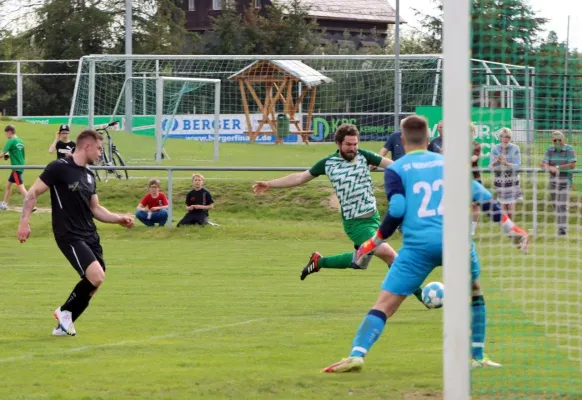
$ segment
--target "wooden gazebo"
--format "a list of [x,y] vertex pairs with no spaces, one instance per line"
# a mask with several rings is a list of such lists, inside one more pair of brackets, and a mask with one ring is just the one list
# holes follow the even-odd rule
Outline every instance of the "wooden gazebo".
[[[296,127],[295,133],[301,136],[304,143],[309,143],[309,135],[313,133],[311,126],[317,91],[317,87],[323,83],[330,83],[334,81],[298,60],[258,60],[228,78],[238,82],[243,104],[248,131],[243,132],[250,137],[250,141],[254,142],[257,136],[265,134],[277,136],[276,143],[282,143],[282,138],[277,133],[277,115],[276,108],[280,102],[283,106],[283,114],[289,115],[290,123]],[[255,130],[252,126],[251,115],[247,95],[247,90],[259,108],[262,117]],[[303,127],[297,115],[300,106],[306,98],[310,98],[307,113],[307,118]],[[265,85],[265,96],[263,101],[258,95],[253,84]],[[265,124],[271,128],[271,132],[261,132]],[[298,87],[299,81],[302,85],[300,93],[294,93],[294,89]]]

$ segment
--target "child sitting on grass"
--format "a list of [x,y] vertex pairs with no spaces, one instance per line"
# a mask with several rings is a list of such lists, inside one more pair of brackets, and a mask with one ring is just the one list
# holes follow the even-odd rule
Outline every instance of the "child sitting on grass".
[[187,213],[177,225],[179,227],[183,225],[194,225],[198,224],[204,226],[209,223],[208,221],[209,211],[213,206],[214,201],[209,191],[208,191],[203,187],[204,183],[204,177],[200,174],[194,174],[192,177],[193,189],[187,194],[185,202],[186,204]]
[[160,191],[160,181],[157,179],[150,180],[148,185],[149,193],[145,195],[137,207],[136,216],[141,222],[147,226],[151,227],[158,223],[161,227],[166,224],[168,217],[167,209],[169,204],[166,195]]

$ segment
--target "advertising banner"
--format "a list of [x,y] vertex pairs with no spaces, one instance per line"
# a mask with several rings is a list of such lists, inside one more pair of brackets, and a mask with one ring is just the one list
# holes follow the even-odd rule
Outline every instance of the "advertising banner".
[[[493,146],[499,143],[499,132],[503,127],[512,128],[512,110],[508,108],[472,108],[471,113],[471,118],[476,127],[476,131],[475,140],[481,144],[482,150],[481,156],[479,160],[479,167],[487,167],[491,150]],[[439,121],[442,120],[442,107],[420,106],[416,108],[416,113],[423,116],[428,119],[429,127],[431,131],[431,138],[438,136],[437,126]],[[446,125],[444,128],[444,134],[446,134]],[[467,126],[467,134],[469,134],[469,129]]]
[[[207,142],[214,141],[214,131],[215,119],[213,114],[206,115],[176,115],[172,121],[171,116],[164,116],[162,123],[163,132],[167,132],[168,138],[175,138]],[[219,122],[219,141],[224,142],[249,142],[249,137],[244,132],[248,131],[245,114],[240,114],[220,115]],[[155,116],[133,116],[133,129],[136,134],[152,136],[155,134]],[[66,124],[70,119],[66,116],[58,116],[56,117],[23,117],[22,120],[37,124]],[[256,143],[275,143],[276,138],[270,135],[271,129],[270,125],[264,125],[261,130],[261,134],[256,137]],[[291,123],[289,135],[283,139],[283,143],[301,143],[301,138],[296,134],[297,128]],[[94,120],[97,127],[111,122],[111,116],[96,116]],[[88,126],[88,117],[73,117],[72,121],[74,125]],[[251,124],[253,129],[257,128],[262,115],[254,113],[251,117]],[[120,116],[121,123],[119,129],[123,128],[123,118]],[[170,120],[172,126],[168,127]]]
[[[338,115],[330,114],[322,116],[314,116],[312,123],[314,133],[310,137],[310,141],[317,142],[334,142],[334,133],[340,125],[345,123],[356,125],[360,131],[361,141],[385,141],[389,135],[394,129],[394,115],[374,114],[370,114]],[[303,116],[305,122],[307,116]]]

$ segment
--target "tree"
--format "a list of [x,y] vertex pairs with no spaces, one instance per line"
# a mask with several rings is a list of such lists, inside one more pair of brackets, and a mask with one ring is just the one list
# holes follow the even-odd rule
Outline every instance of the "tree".
[[[7,74],[16,74],[16,64],[8,63],[0,63],[0,116],[5,112],[8,114],[15,114],[16,108],[16,75],[4,75]],[[10,33],[3,31],[5,32],[0,33],[0,59],[5,60],[10,60],[15,58],[14,49],[14,39]]]
[[[20,14],[29,16],[25,21],[35,20],[35,25],[27,29],[25,23],[17,25],[25,27],[20,33],[12,33],[10,41],[13,52],[7,59],[78,59],[88,54],[123,53],[125,38],[124,18],[125,14],[125,2],[121,0],[51,0],[44,2],[25,0],[21,2]],[[137,54],[141,53],[174,54],[182,51],[187,33],[184,26],[184,12],[178,7],[182,0],[134,0],[133,19],[133,52]],[[37,74],[26,78],[24,84],[26,95],[24,106],[24,113],[30,115],[45,115],[66,114],[69,110],[78,64],[37,63],[39,64],[26,64],[26,72]],[[9,96],[9,92],[4,92],[3,97]],[[34,12],[34,19],[29,14]]]
[[220,16],[212,19],[212,31],[208,36],[205,45],[205,51],[214,54],[310,54],[319,45],[317,27],[309,18],[308,10],[303,4],[301,0],[293,0],[288,4],[282,4],[275,2],[267,7],[263,16],[252,6],[242,11],[242,16],[235,7],[227,2]]
[[[252,54],[262,37],[260,33],[255,33],[253,27],[246,24],[242,17],[233,6],[229,2],[225,2],[222,12],[218,17],[212,18],[212,32],[205,36],[203,44],[205,53],[210,54],[227,55],[248,54]],[[250,31],[253,34],[249,35]]]
[[[185,11],[179,6],[183,0],[140,0],[134,8],[133,13],[134,13],[133,48],[133,52],[137,54],[178,54],[183,52],[186,42],[195,38],[193,34],[188,33],[185,27]],[[120,53],[124,48],[125,33],[124,29],[118,33],[119,39],[124,41],[118,44],[117,49]]]
[[[542,31],[544,24],[548,21],[546,18],[538,17],[525,0],[473,0],[472,15],[472,57],[493,61],[517,64],[524,64],[533,48],[539,43],[539,35]],[[424,45],[437,53],[442,52],[442,16],[443,6],[441,0],[434,0],[436,11],[436,15],[425,14],[416,10],[417,15],[423,16],[422,23],[425,29]]]
[[292,0],[287,4],[281,5],[274,3],[268,6],[266,16],[262,21],[261,26],[261,30],[265,32],[263,54],[311,54],[319,43],[319,35],[317,31],[318,27],[309,17],[309,8],[305,6],[301,0]]

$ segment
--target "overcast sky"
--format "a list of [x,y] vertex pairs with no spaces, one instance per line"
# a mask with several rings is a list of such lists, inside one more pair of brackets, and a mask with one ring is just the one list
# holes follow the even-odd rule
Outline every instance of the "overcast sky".
[[[582,21],[582,3],[577,0],[529,0],[533,10],[536,11],[538,16],[550,19],[546,26],[547,31],[553,30],[557,33],[560,40],[566,40],[567,32],[567,23],[568,15],[571,15],[570,24],[570,48],[577,48],[582,50],[582,29],[580,29]],[[400,4],[401,10],[400,15],[413,27],[418,28],[420,25],[412,9],[415,8],[421,10],[432,11],[434,7],[433,3],[429,0],[400,0]],[[395,4],[395,0],[389,0],[393,7]]]

